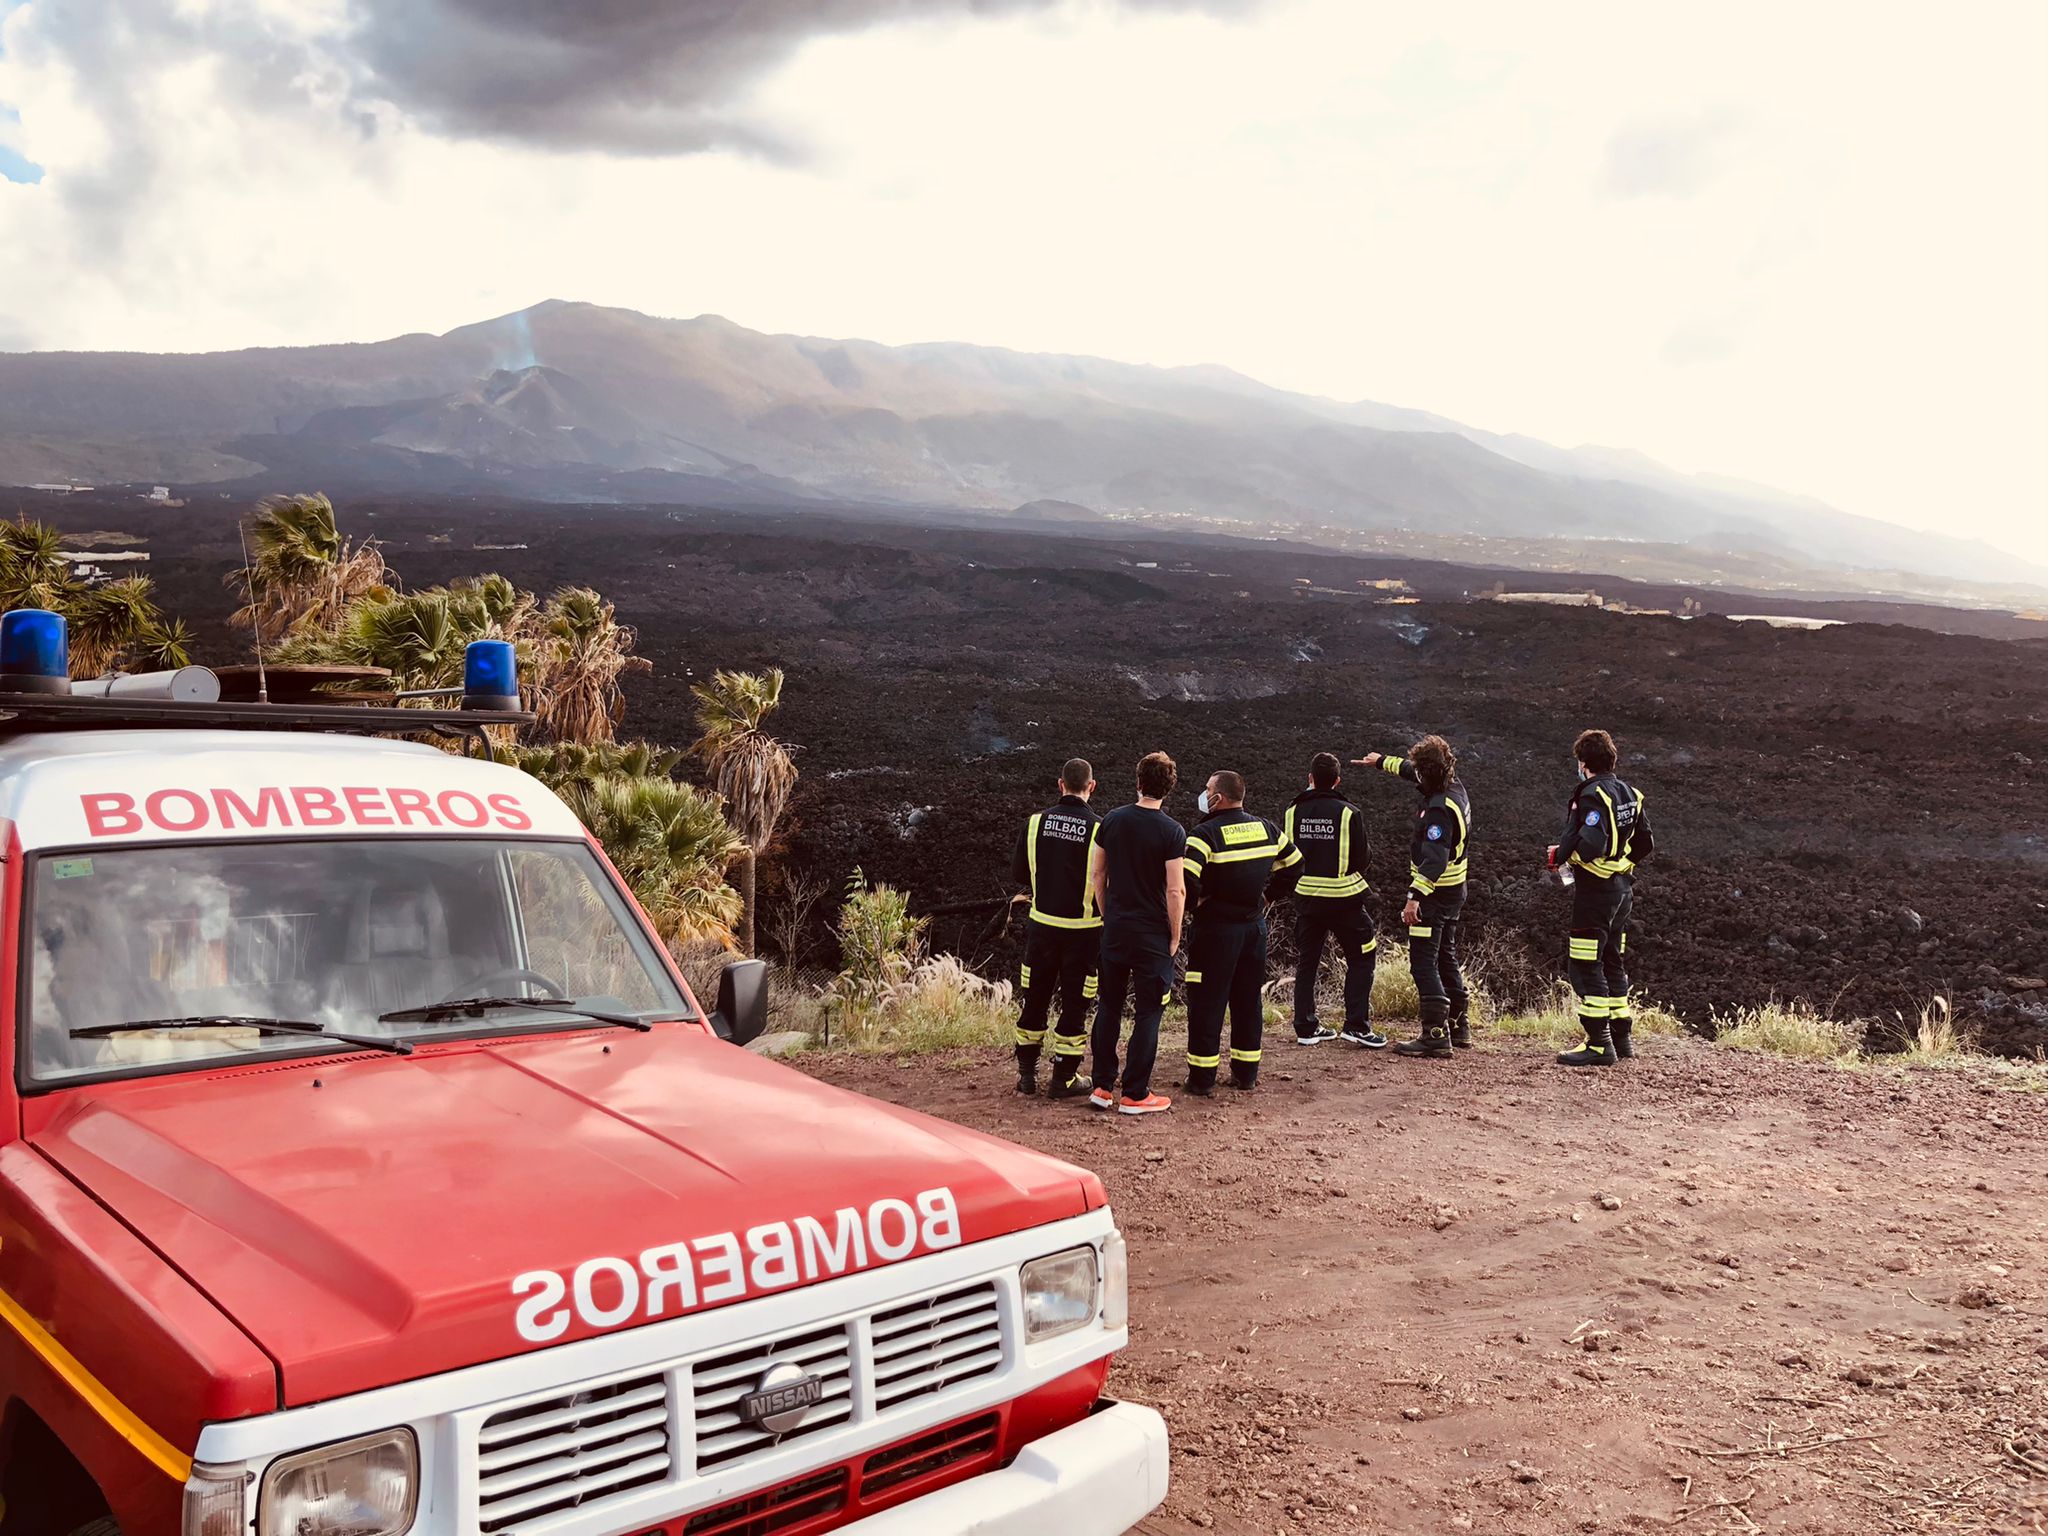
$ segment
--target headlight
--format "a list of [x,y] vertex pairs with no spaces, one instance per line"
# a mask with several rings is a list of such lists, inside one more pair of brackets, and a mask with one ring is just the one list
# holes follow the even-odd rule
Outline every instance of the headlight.
[[281,1458],[265,1470],[260,1489],[257,1529],[261,1536],[399,1536],[411,1527],[417,1507],[418,1461],[416,1442],[411,1431],[400,1427]]
[[1119,1230],[1113,1229],[1103,1244],[1104,1271],[1104,1294],[1102,1312],[1104,1328],[1112,1331],[1123,1329],[1128,1325],[1128,1261],[1126,1244]]
[[1089,1325],[1097,1313],[1097,1270],[1095,1249],[1089,1245],[1038,1259],[1021,1266],[1020,1278],[1023,1297],[1026,1343],[1039,1343]]

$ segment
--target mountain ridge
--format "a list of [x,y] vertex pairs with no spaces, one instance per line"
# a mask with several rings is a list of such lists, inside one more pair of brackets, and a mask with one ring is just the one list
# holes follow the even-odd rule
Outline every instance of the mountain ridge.
[[1220,364],[1152,365],[954,342],[884,343],[754,331],[722,317],[657,318],[614,307],[554,299],[437,334],[415,332],[378,341],[186,354],[58,352],[0,354],[0,480],[37,481],[88,471],[107,480],[205,482],[310,472],[373,475],[395,487],[469,474],[519,494],[602,496],[605,474],[678,476],[693,497],[719,493],[1003,510],[1035,502],[1066,502],[1113,516],[1215,520],[1269,530],[1415,531],[1480,537],[1612,539],[1777,552],[1839,568],[1914,572],[1939,581],[2048,584],[2048,571],[1979,541],[1916,532],[1723,476],[1681,474],[1629,448],[1562,447],[1376,401],[1335,401],[1276,388]]

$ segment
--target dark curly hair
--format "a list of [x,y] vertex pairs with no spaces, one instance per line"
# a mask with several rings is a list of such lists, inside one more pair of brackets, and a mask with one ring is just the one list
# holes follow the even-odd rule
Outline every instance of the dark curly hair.
[[1456,755],[1448,743],[1440,736],[1432,734],[1424,737],[1412,746],[1407,755],[1414,767],[1420,786],[1430,794],[1442,793],[1456,772]]

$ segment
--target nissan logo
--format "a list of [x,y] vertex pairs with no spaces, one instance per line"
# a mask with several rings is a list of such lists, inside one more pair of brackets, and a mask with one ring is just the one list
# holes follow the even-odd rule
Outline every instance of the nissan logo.
[[753,1389],[738,1400],[738,1412],[742,1421],[776,1434],[784,1433],[799,1426],[810,1410],[823,1399],[824,1382],[816,1375],[791,1362],[783,1361],[770,1365]]

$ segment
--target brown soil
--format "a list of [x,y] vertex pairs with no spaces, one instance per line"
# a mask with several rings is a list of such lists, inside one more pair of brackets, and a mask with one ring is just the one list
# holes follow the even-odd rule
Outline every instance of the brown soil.
[[1523,1042],[1421,1064],[1334,1046],[1304,1052],[1280,1039],[1255,1097],[1179,1102],[1169,1114],[1137,1122],[1016,1095],[998,1051],[916,1063],[835,1055],[801,1059],[819,1077],[1004,1136],[1097,1169],[1133,1252],[1133,1341],[1111,1378],[1114,1392],[1161,1408],[1173,1430],[1173,1492],[1146,1532],[1611,1532],[1664,1529],[1833,1533],[2048,1531],[2048,1100],[1954,1072],[1879,1074],[1787,1063],[1684,1040],[1606,1073],[1562,1072]]

